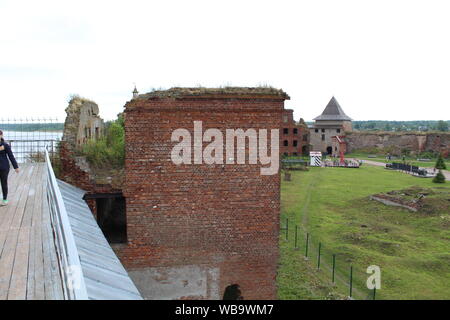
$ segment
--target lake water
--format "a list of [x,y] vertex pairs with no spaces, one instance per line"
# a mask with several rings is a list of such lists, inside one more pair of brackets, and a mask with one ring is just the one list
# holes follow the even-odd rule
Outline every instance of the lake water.
[[16,131],[4,131],[3,134],[4,139],[10,144],[13,152],[17,161],[17,162],[21,163],[29,161],[30,155],[38,153],[44,152],[46,146],[48,146],[49,152],[56,152],[57,141],[61,140],[62,136],[62,132],[60,131],[51,132],[37,131],[26,132]]

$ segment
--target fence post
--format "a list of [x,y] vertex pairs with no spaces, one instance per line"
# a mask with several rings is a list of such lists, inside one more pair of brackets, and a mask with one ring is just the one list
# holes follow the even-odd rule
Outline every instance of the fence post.
[[297,233],[298,233],[297,229],[298,229],[297,225],[295,225],[295,244],[294,248],[297,249]]
[[288,236],[289,224],[289,220],[290,219],[286,218],[286,236],[285,234],[286,240],[288,240]]
[[309,238],[309,233],[307,233],[306,242],[306,246],[305,257],[308,257],[308,252]]
[[319,242],[318,253],[318,264],[317,268],[320,269],[320,265],[321,251],[321,242]]
[[332,283],[336,282],[335,281],[335,259],[336,255],[334,254],[333,253],[332,269]]
[[353,272],[353,268],[351,265],[350,270],[350,280],[349,285],[350,283],[349,292],[349,296],[351,299],[352,295],[352,278]]
[[376,287],[374,287],[373,292],[373,300],[375,300],[376,292]]

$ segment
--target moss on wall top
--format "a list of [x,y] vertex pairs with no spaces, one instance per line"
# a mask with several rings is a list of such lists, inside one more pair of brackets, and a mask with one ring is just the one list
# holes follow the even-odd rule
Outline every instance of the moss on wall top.
[[222,87],[216,88],[194,87],[176,87],[166,90],[157,90],[147,93],[139,95],[136,99],[166,98],[202,97],[215,98],[222,96],[232,96],[243,97],[241,98],[258,96],[265,97],[270,97],[286,99],[291,99],[283,90],[270,87],[262,87]]

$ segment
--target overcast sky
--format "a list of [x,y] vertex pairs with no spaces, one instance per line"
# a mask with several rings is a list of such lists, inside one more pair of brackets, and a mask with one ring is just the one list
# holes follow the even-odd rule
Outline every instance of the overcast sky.
[[52,116],[64,120],[68,97],[76,93],[99,103],[101,116],[106,119],[113,119],[130,98],[134,82],[141,94],[153,88],[169,88],[173,86],[246,86],[269,85],[284,89],[292,98],[285,106],[295,110],[295,117],[309,120],[320,114],[331,97],[335,96],[347,114],[356,120],[384,119],[389,120],[450,120],[450,1],[377,0],[285,1],[213,1],[130,1],[36,1],[0,0],[0,117]]

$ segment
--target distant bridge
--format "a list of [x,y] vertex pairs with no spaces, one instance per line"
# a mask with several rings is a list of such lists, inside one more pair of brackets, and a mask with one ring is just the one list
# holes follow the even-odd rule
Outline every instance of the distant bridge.
[[54,174],[47,149],[45,151],[45,163],[32,163],[22,164],[18,175],[12,169],[9,178],[9,206],[0,207],[0,299],[29,299],[33,300],[56,299],[72,300],[97,299],[143,299],[105,238],[83,198],[84,191],[57,179]]

